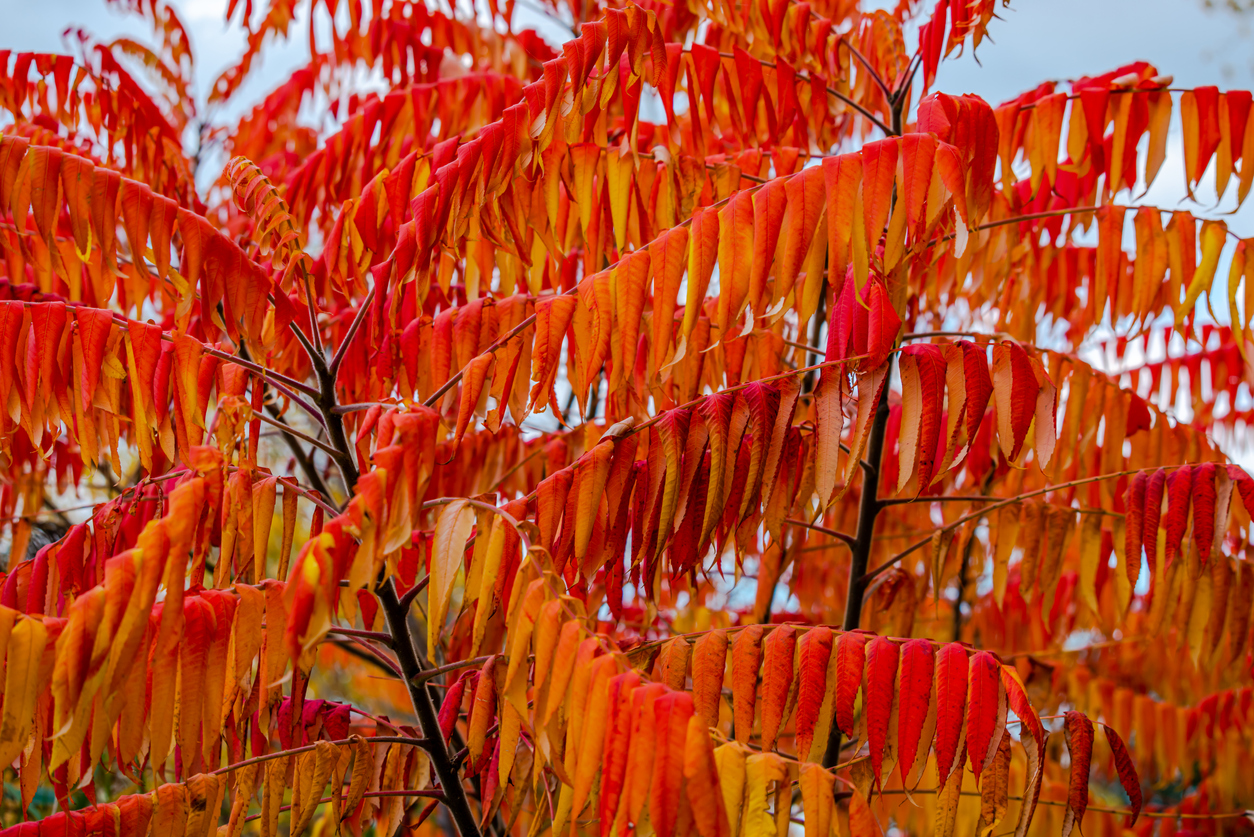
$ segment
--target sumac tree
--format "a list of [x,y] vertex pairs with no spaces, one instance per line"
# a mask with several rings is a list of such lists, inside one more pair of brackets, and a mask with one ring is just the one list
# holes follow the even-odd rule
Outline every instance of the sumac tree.
[[[0,453],[10,557],[0,583],[0,742],[6,835],[372,833],[752,835],[910,834],[1237,833],[1254,802],[1250,528],[1254,483],[1217,443],[1244,428],[1254,284],[1249,246],[1202,204],[1166,209],[1134,202],[1165,163],[1168,133],[1180,126],[1188,194],[1206,174],[1241,203],[1254,183],[1251,93],[1176,88],[1147,63],[1037,88],[1001,106],[932,90],[940,61],[982,45],[995,1],[901,3],[894,13],[831,0],[560,2],[541,10],[574,22],[561,47],[509,27],[515,2],[479,4],[477,17],[403,0],[243,3],[249,50],[197,111],[189,97],[194,61],[187,32],[166,0],[127,4],[153,24],[154,46],[79,38],[71,55],[0,53]],[[220,121],[269,42],[287,37],[296,13],[320,22],[307,64],[234,123]],[[32,528],[60,517],[67,531],[37,549]],[[108,498],[87,508],[56,508],[66,493]],[[231,160],[206,192],[212,156]]]

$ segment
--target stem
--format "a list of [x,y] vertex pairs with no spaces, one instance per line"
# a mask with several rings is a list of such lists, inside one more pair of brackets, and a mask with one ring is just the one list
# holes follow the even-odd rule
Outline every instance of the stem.
[[362,302],[343,340],[337,350],[330,364],[329,371],[332,377],[336,377],[337,373],[352,342],[370,310],[376,287],[372,285]]
[[961,608],[967,582],[967,575],[974,538],[969,538],[964,546],[957,581],[958,585],[956,598],[953,605],[952,633],[954,642],[960,641],[963,620]]
[[834,530],[801,520],[788,518],[784,522],[789,524],[803,527],[834,538],[852,549],[856,544],[855,538],[845,533]]
[[[1021,494],[1015,497],[994,502],[955,521],[938,528],[942,531],[956,528],[967,522],[1009,505],[1051,492],[1099,481],[1134,475],[1136,470],[1128,470],[1084,478],[1060,484],[1047,486],[1041,489]],[[882,564],[866,572],[861,581],[866,583],[915,551],[929,544],[932,536],[930,534],[925,538],[921,539],[897,554]]]
[[278,429],[286,436],[293,439],[298,439],[305,442],[329,455],[334,456],[337,452],[325,443],[291,427],[291,426],[281,422],[270,416],[260,413],[254,413],[255,417],[259,420]]
[[[418,790],[400,789],[402,790],[370,791],[363,794],[363,798],[417,797],[434,799],[438,801],[445,797],[440,789],[426,790]],[[262,812],[246,816],[241,822],[247,823],[258,820],[262,817]],[[314,805],[319,805],[333,801],[334,797],[321,797]],[[280,807],[279,812],[291,811],[291,805],[285,805]],[[341,797],[341,801],[347,799],[347,792]]]
[[841,42],[864,67],[880,89],[889,102],[894,105],[894,112],[898,111],[894,97],[894,93],[889,88],[884,80],[861,53],[859,50],[854,47],[847,37],[842,37]]
[[885,432],[889,414],[888,395],[888,382],[882,390],[868,444],[867,461],[871,467],[864,475],[857,530],[852,550],[850,575],[845,612],[842,624],[845,631],[854,630],[859,626],[863,602],[867,581],[863,579],[869,559],[876,521],[883,504],[877,496]]
[[[331,500],[332,496],[328,489],[309,452],[299,445],[296,438],[284,431],[282,435],[292,452],[294,457],[309,481],[310,486],[315,490],[327,501]],[[273,403],[269,403],[264,406],[266,410],[285,431],[288,426],[287,422]]]
[[918,503],[945,502],[988,502],[991,498],[986,495],[938,495],[934,496],[922,496],[916,497],[894,498],[883,500],[881,504],[885,506]]
[[314,350],[311,360],[320,372],[325,369],[325,360],[323,356],[323,346],[317,324],[317,319],[315,299],[312,287],[312,281],[304,262],[301,262],[301,271],[309,319],[310,335]]
[[[318,391],[306,384],[261,366],[238,355],[229,354],[205,344],[203,351],[206,354],[242,367],[258,375],[266,377],[272,385],[277,387],[280,383],[290,389],[297,390],[311,396],[316,396]],[[303,404],[308,404],[289,393],[285,393],[295,400]]]
[[[394,579],[388,578],[377,590],[378,599],[384,612],[393,650],[424,737],[424,745],[443,792],[443,800],[462,837],[480,837],[481,832],[462,783],[457,764],[451,759],[448,744],[441,734],[435,700],[425,684],[415,681],[423,669],[408,623],[408,603],[403,605],[397,594]],[[332,456],[340,470],[350,494],[360,475],[351,454],[341,414],[334,411],[338,404],[335,389],[335,377],[320,353],[310,356],[318,375],[320,387],[318,403],[327,427],[328,439],[335,452]],[[306,274],[306,291],[310,292]]]
[[[873,542],[876,519],[882,506],[877,494],[885,432],[889,415],[888,394],[890,381],[885,381],[870,434],[866,459],[868,466],[864,469],[863,486],[860,502],[857,532],[852,546],[846,604],[842,628],[847,631],[856,629],[860,623],[864,596],[867,584],[866,571]],[[841,753],[842,733],[833,717],[822,764],[829,768],[837,764]]]
[[423,674],[407,623],[407,610],[403,608],[397,596],[393,580],[389,578],[378,590],[378,596],[393,640],[393,644],[422,733],[428,740],[427,752],[444,794],[444,801],[462,837],[479,837],[480,831],[475,816],[467,798],[457,767],[440,732],[437,713],[431,694],[425,683],[417,680]]
[[[316,743],[290,749],[272,752],[227,765],[212,771],[209,775],[229,774],[248,766],[287,756],[295,755],[316,749]],[[365,740],[369,743],[396,743],[422,747],[426,747],[428,743],[424,740],[408,736],[366,736]],[[329,742],[341,746],[353,744],[353,739],[347,738]]]
[[[857,528],[851,554],[843,628],[847,631],[856,629],[860,624],[863,601],[869,579],[866,572],[873,543],[876,519],[883,505],[877,496],[885,434],[889,415],[888,399],[892,376],[890,365],[880,395],[867,446]],[[830,769],[839,762],[842,743],[842,733],[833,716],[822,764]],[[901,136],[903,117],[903,102],[897,101],[892,104],[892,136]],[[896,203],[895,189],[892,203]]]

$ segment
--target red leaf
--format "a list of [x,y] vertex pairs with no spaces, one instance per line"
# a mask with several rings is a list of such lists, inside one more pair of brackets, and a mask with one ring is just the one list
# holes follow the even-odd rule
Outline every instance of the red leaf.
[[917,469],[917,493],[926,490],[930,485],[936,469],[946,382],[946,362],[940,348],[932,344],[913,344],[903,347],[899,361],[903,392],[903,413],[899,440],[900,462],[897,490],[903,490]]
[[969,442],[975,439],[985,414],[993,389],[985,350],[968,341],[957,341],[963,353],[966,391],[967,395],[966,410],[966,429]]
[[898,138],[889,138],[864,145],[861,151],[864,167],[863,192],[864,218],[867,252],[874,253],[888,219],[893,196],[893,185],[897,169],[898,147]]
[[75,310],[79,334],[83,355],[83,366],[80,384],[83,409],[86,413],[90,409],[99,381],[100,373],[103,366],[103,353],[108,340],[114,316],[111,311],[82,307]]
[[913,133],[904,135],[901,139],[901,149],[903,160],[903,197],[907,214],[908,228],[912,235],[922,234],[921,224],[924,205],[931,182],[934,159],[936,155],[936,138],[929,133]]
[[659,837],[674,837],[678,817],[680,792],[683,784],[684,757],[689,719],[693,714],[692,698],[687,692],[674,692],[658,698],[654,706],[657,740],[652,774],[653,778],[649,802],[649,817]]
[[951,770],[961,770],[963,754],[960,749],[964,711],[967,698],[969,661],[966,649],[958,643],[948,643],[940,648],[936,665],[936,685],[937,707],[936,738],[935,746],[939,777],[939,786],[944,787]]
[[1140,567],[1140,554],[1144,537],[1143,528],[1145,509],[1146,488],[1150,477],[1143,469],[1135,475],[1129,485],[1125,502],[1125,539],[1126,571],[1131,585],[1135,587]]
[[1006,705],[1000,677],[1000,664],[994,655],[987,651],[979,651],[970,659],[968,672],[967,751],[978,784],[982,770],[996,749],[1005,726]]
[[898,724],[898,742],[900,774],[904,784],[914,764],[920,744],[920,738],[931,706],[933,695],[935,652],[930,640],[919,638],[910,640],[901,648]]
[[795,724],[796,730],[796,747],[799,759],[809,762],[814,732],[827,688],[827,675],[833,643],[832,631],[824,626],[816,626],[805,633],[799,641],[799,663],[797,700]]
[[[603,824],[612,824],[616,816],[623,789],[633,722],[635,718],[634,705],[635,684],[625,679],[627,675],[623,673],[611,681],[611,692],[616,698],[609,701],[610,712],[607,719],[602,761],[602,773],[599,802],[600,817]],[[611,830],[603,825],[600,833],[608,834]]]
[[873,370],[885,363],[896,342],[901,325],[901,320],[892,306],[888,293],[881,282],[872,279],[869,290],[869,305],[867,343],[867,358],[861,363],[859,368],[865,370]]
[[1144,515],[1142,523],[1143,544],[1147,558],[1148,566],[1153,570],[1156,562],[1158,533],[1162,507],[1162,500],[1168,474],[1168,470],[1164,468],[1159,468],[1150,475],[1147,483],[1144,506]]
[[997,425],[999,443],[1007,459],[1011,461],[1017,460],[1029,427],[1034,417],[1039,386],[1027,352],[1015,342],[1005,341],[994,346],[993,380],[996,397]]
[[1132,812],[1128,826],[1134,825],[1142,809],[1143,801],[1140,779],[1137,771],[1124,742],[1117,732],[1103,723],[1103,729],[1110,747],[1118,776],[1123,787],[1129,798]]
[[449,456],[450,460],[455,456],[461,441],[480,403],[488,373],[495,356],[492,352],[484,352],[471,360],[467,365],[463,375],[460,401],[455,433]]
[[865,711],[871,762],[877,785],[882,787],[882,767],[885,749],[888,742],[889,724],[893,707],[899,652],[898,645],[884,637],[876,637],[869,644],[867,650]]
[[1062,830],[1062,837],[1069,837],[1074,826],[1081,825],[1088,803],[1089,791],[1088,787],[1094,734],[1092,722],[1080,712],[1072,710],[1065,713],[1065,726],[1064,730],[1071,761],[1067,809]]
[[1167,480],[1168,507],[1165,522],[1166,533],[1165,554],[1166,565],[1170,566],[1179,552],[1183,536],[1186,529],[1193,485],[1193,470],[1190,465],[1184,464],[1169,474]]
[[851,739],[854,735],[854,711],[857,695],[862,683],[865,660],[866,635],[860,633],[846,632],[840,635],[836,643],[837,662],[836,667],[835,723],[843,734]]
[[1192,481],[1193,529],[1193,538],[1203,565],[1207,564],[1211,554],[1214,539],[1217,495],[1215,481],[1216,465],[1210,461],[1193,467]]

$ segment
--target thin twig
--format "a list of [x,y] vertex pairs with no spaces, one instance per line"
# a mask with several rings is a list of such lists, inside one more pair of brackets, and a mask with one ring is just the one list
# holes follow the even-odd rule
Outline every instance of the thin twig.
[[347,332],[336,351],[330,363],[329,370],[331,377],[335,378],[340,367],[353,340],[369,312],[375,292],[376,286],[372,285],[365,296],[349,327]]
[[784,522],[789,524],[806,528],[834,538],[851,548],[853,547],[855,540],[852,536],[844,533],[798,519],[788,518]]
[[[1020,502],[1028,498],[1085,484],[1132,475],[1137,471],[1122,471],[1114,473],[1095,476],[1050,486],[1003,500],[994,503],[938,528],[937,531],[944,531],[956,528],[971,520],[976,519],[990,512],[1009,505]],[[929,544],[932,540],[932,534],[913,544],[862,576],[863,580],[870,580],[888,569],[915,551]]]
[[302,432],[263,413],[255,412],[254,417],[263,422],[277,428],[283,433],[305,442],[331,456],[336,454],[335,449],[325,443]]

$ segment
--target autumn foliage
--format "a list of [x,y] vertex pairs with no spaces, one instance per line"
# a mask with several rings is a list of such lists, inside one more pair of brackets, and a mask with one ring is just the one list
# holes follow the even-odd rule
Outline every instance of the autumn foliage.
[[[574,22],[560,46],[518,26],[514,0],[487,0],[476,19],[410,0],[231,0],[227,18],[248,31],[247,53],[195,104],[191,39],[166,0],[115,2],[151,24],[152,44],[77,36],[68,55],[0,52],[0,506],[10,552],[0,583],[0,835],[422,834],[878,837],[879,833],[1168,837],[1248,833],[1254,800],[1254,564],[1248,559],[1254,480],[1233,461],[1248,419],[1254,252],[1195,191],[1203,181],[1242,204],[1254,183],[1254,111],[1246,91],[1181,90],[1147,63],[1037,88],[1001,105],[933,90],[941,61],[988,46],[996,1],[914,3],[868,12],[850,0],[531,3],[530,14]],[[297,14],[327,23],[302,66],[239,120],[223,120],[270,43],[293,35]],[[1165,167],[1170,131],[1183,135],[1184,208],[1140,202]]]

